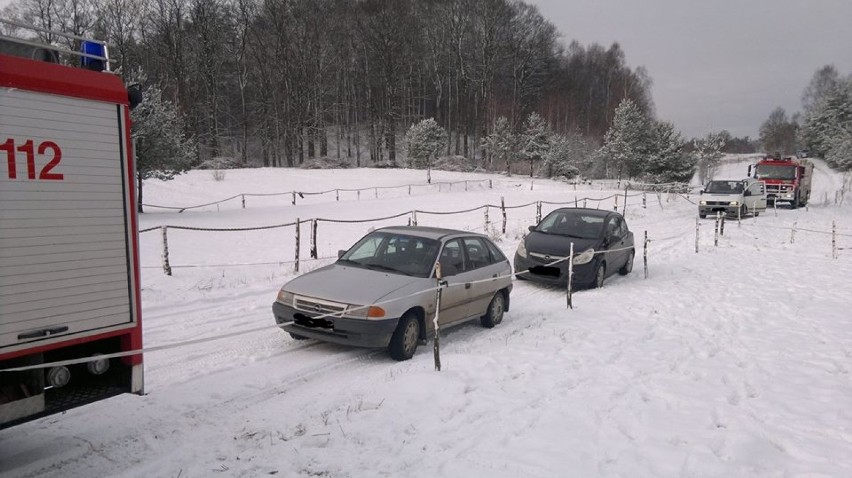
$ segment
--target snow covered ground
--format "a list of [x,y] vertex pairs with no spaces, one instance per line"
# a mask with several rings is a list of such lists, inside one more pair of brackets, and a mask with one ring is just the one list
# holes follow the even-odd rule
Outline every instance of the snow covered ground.
[[[649,195],[646,209],[638,196],[629,198],[625,217],[638,239],[649,232],[649,277],[645,280],[640,259],[630,276],[609,278],[603,289],[575,293],[573,310],[566,310],[564,291],[516,281],[510,311],[501,325],[488,331],[473,323],[447,332],[442,342],[443,371],[434,371],[430,347],[423,347],[410,362],[394,362],[384,352],[293,340],[272,325],[271,304],[280,285],[293,276],[294,227],[244,232],[168,231],[173,277],[162,274],[160,231],[142,233],[143,315],[146,348],[217,336],[221,339],[154,352],[145,355],[146,396],[124,395],[0,432],[0,477],[398,476],[495,477],[611,476],[852,477],[852,201],[834,204],[842,178],[818,161],[810,208],[769,210],[760,217],[728,222],[717,247],[713,246],[713,220],[701,220],[699,253],[695,253],[696,196]],[[182,213],[152,208],[141,218],[141,228],[175,225],[216,228],[263,226],[313,218],[356,219],[385,216],[412,210],[449,211],[505,202],[509,206],[540,201],[566,202],[610,196],[618,191],[525,178],[437,171],[432,181],[470,180],[469,186],[401,188],[368,192],[304,196],[292,207],[290,196],[249,197],[244,210],[239,200]],[[146,182],[145,203],[190,206],[241,194],[425,183],[425,171],[364,169],[325,171],[263,169],[226,171],[225,181],[216,182],[209,171],[195,171],[169,182]],[[408,223],[408,216],[371,224],[319,223],[319,257],[333,257],[374,226]],[[507,234],[502,235],[499,209],[489,208],[490,233],[510,258],[535,213],[535,205],[509,210]],[[417,214],[418,224],[485,231],[484,211],[455,215]],[[743,178],[747,159],[727,161],[716,177]],[[831,229],[834,220],[838,234],[838,259],[832,258]],[[302,226],[301,258],[308,257],[308,224]],[[589,207],[613,208],[613,198],[586,202]],[[301,263],[302,271],[328,263],[329,259]],[[492,179],[493,189],[473,180]]]

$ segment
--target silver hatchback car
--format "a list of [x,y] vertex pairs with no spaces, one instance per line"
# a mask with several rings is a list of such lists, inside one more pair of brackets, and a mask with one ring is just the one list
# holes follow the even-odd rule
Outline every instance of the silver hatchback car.
[[[341,251],[340,258],[335,263],[297,277],[282,287],[272,308],[276,323],[296,339],[310,338],[341,344],[364,347],[387,347],[391,357],[397,360],[406,360],[412,357],[418,345],[435,336],[433,320],[435,313],[438,287],[442,289],[439,325],[441,329],[478,318],[484,327],[490,328],[501,322],[504,312],[508,311],[511,288],[511,265],[505,256],[487,236],[470,232],[426,227],[389,227],[370,232],[347,251]],[[437,279],[437,264],[441,264],[442,280]]]

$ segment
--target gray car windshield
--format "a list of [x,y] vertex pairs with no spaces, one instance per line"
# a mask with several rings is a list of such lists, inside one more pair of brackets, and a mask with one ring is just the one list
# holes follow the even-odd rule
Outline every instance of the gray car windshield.
[[744,190],[744,184],[740,181],[712,181],[707,184],[707,186],[704,192],[712,194],[741,194]]
[[536,229],[536,231],[548,234],[560,235],[584,239],[592,239],[600,237],[603,226],[604,217],[596,215],[591,215],[576,211],[554,211],[542,220]]
[[376,231],[364,237],[340,258],[338,262],[348,265],[418,277],[428,277],[437,259],[437,255],[440,245],[439,241],[420,237],[380,231]]

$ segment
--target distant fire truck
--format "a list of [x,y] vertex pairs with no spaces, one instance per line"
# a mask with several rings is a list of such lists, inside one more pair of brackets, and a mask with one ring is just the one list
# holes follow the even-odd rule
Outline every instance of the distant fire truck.
[[[81,46],[80,53],[41,44],[34,40],[0,35],[0,429],[123,393],[143,393],[142,343],[137,220],[135,211],[134,166],[130,127],[131,98],[138,99],[136,90],[130,95],[120,78],[110,72],[106,44],[63,34]],[[60,59],[71,53],[81,58],[82,68],[62,65]],[[26,26],[0,19],[18,29]]]
[[766,191],[767,203],[771,205],[780,202],[788,202],[793,209],[806,205],[811,195],[811,184],[813,173],[813,163],[809,160],[788,157],[784,158],[767,156],[756,164],[753,168],[754,178],[758,179],[766,185]]

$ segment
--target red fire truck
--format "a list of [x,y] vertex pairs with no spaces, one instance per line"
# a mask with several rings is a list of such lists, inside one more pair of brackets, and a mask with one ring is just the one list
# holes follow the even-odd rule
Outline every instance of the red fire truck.
[[778,156],[767,156],[756,164],[753,169],[754,177],[765,183],[767,200],[770,205],[780,202],[788,202],[793,209],[806,205],[810,197],[811,191],[811,183],[813,172],[813,163],[806,159],[796,159],[789,157],[782,158]]
[[[126,392],[143,393],[142,343],[137,220],[135,213],[134,165],[130,126],[131,96],[119,77],[109,72],[106,45],[67,35],[82,46],[81,53],[40,45],[31,39],[0,36],[0,429]],[[83,67],[66,66],[66,53],[81,56]]]

